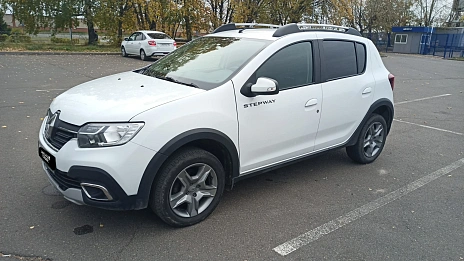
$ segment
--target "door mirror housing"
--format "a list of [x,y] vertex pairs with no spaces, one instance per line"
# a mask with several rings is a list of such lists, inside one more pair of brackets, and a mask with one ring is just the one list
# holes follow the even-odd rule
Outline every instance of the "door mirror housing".
[[274,95],[279,93],[278,83],[276,80],[269,78],[265,77],[261,77],[259,78],[258,78],[255,84],[249,83],[246,84],[242,87],[241,92],[244,96],[249,97],[254,97],[258,95]]
[[129,41],[129,38],[125,37],[127,38],[124,38],[124,41]]

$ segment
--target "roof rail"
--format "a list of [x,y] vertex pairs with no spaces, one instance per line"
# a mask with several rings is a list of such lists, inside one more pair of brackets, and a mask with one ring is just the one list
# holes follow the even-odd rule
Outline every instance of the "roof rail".
[[263,28],[272,28],[274,29],[282,27],[279,25],[268,24],[254,23],[228,23],[230,24],[226,24],[222,25],[214,30],[213,33],[216,33],[226,31],[234,30],[244,28],[258,28],[256,27]]
[[276,31],[273,35],[275,37],[280,37],[285,35],[299,32],[310,31],[331,31],[336,32],[345,33],[358,36],[363,36],[356,29],[349,27],[333,25],[323,24],[308,24],[304,23],[300,24],[293,23],[281,27],[278,29]]
[[282,26],[280,25],[269,24],[255,23],[235,23],[235,26],[247,27],[251,28],[260,27],[270,28],[274,29],[279,28]]

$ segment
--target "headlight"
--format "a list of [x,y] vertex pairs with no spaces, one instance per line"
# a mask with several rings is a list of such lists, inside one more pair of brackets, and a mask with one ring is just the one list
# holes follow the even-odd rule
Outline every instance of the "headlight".
[[105,147],[110,146],[121,145],[126,143],[134,137],[140,130],[144,125],[144,123],[92,123],[84,126],[80,128],[77,135],[79,148]]

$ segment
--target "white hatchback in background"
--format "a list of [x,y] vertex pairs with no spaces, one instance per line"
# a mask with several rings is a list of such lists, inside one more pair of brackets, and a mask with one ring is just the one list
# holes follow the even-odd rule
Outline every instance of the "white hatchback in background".
[[163,32],[155,31],[137,31],[132,34],[129,38],[125,38],[121,45],[121,54],[124,58],[129,55],[139,55],[142,60],[147,60],[148,57],[155,56],[163,56],[168,54],[176,49],[176,42],[171,38]]

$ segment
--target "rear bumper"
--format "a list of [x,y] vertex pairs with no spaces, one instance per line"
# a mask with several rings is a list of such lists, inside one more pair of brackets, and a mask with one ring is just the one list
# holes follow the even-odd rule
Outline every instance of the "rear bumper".
[[160,51],[156,51],[152,53],[150,53],[152,54],[148,56],[164,56],[170,53],[171,51],[166,52]]
[[170,49],[168,48],[151,47],[147,47],[145,51],[148,56],[164,56],[175,50],[175,48]]

